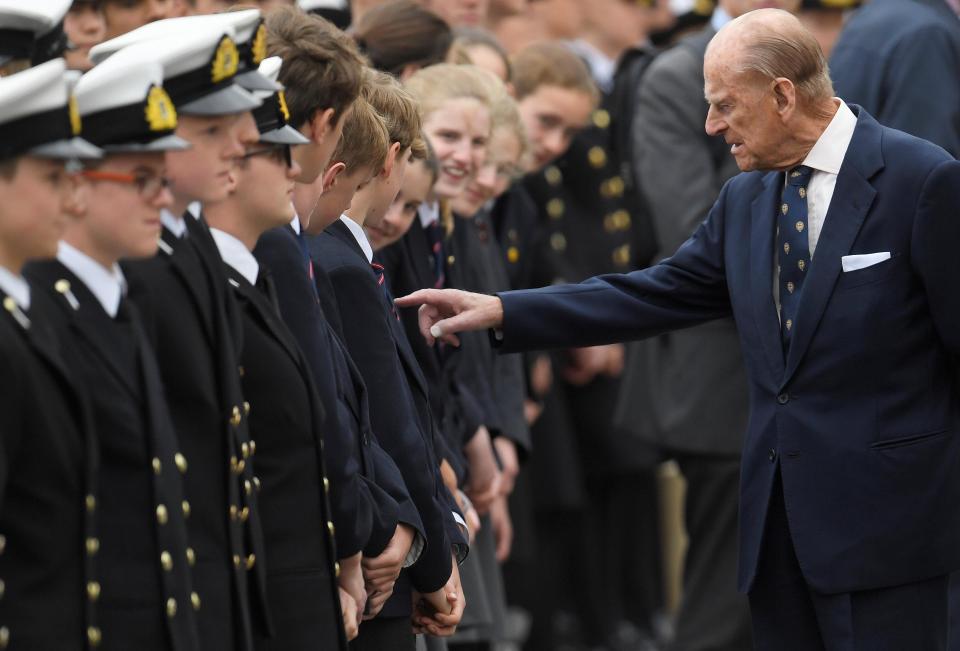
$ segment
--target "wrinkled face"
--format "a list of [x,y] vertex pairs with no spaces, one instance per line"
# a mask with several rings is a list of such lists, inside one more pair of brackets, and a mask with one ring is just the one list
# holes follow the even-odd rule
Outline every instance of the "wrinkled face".
[[192,201],[214,203],[226,199],[235,182],[232,173],[247,147],[258,142],[259,134],[251,114],[247,113],[222,116],[192,116],[180,115],[176,134],[192,144],[192,148],[182,151],[172,151],[167,154],[167,159],[171,189],[175,199],[175,205],[184,206]]
[[177,6],[175,0],[106,0],[103,4],[103,13],[107,26],[106,40],[128,32],[148,23],[167,18],[174,17]]
[[286,147],[263,143],[250,146],[234,174],[237,181],[236,189],[232,196],[232,200],[245,215],[247,223],[256,224],[260,232],[290,223],[295,214],[292,202],[295,179],[301,171],[295,162],[288,166],[287,162],[289,151]]
[[160,209],[170,205],[172,198],[168,190],[156,182],[166,174],[163,153],[109,154],[93,172],[128,174],[140,179],[138,183],[122,183],[109,180],[85,179],[91,186],[87,195],[87,210],[83,220],[78,226],[84,233],[85,251],[106,266],[121,258],[140,258],[155,255],[161,230]]
[[364,224],[375,228],[379,227],[387,210],[396,197],[404,181],[406,170],[408,166],[411,154],[410,149],[408,148],[398,153],[389,175],[382,172],[370,182],[370,190],[373,194],[365,219]]
[[586,126],[594,106],[592,96],[579,91],[553,86],[543,85],[519,101],[518,105],[532,149],[531,171],[541,169],[556,159],[568,149],[573,137]]
[[373,170],[368,167],[351,172],[345,171],[338,176],[333,186],[323,192],[310,219],[310,232],[318,233],[337,220],[345,212],[349,209],[353,197],[358,190],[364,187],[373,180],[374,176]]
[[777,101],[773,91],[773,82],[762,81],[753,77],[735,72],[728,64],[723,50],[709,51],[705,63],[705,94],[709,107],[705,128],[709,135],[722,136],[728,144],[740,170],[745,171],[778,169],[780,159],[790,138],[777,110]]
[[453,198],[461,193],[482,164],[486,156],[490,129],[490,111],[477,100],[472,98],[456,98],[447,101],[425,118],[423,130],[434,150],[440,167],[440,173],[434,189],[439,198]]
[[801,0],[720,0],[719,4],[732,18],[736,18],[746,13],[757,9],[770,8],[781,9],[795,14],[800,8]]
[[439,15],[452,27],[460,27],[464,26],[479,27],[484,26],[488,13],[490,0],[427,0],[424,4],[430,9]]
[[494,130],[490,145],[490,152],[486,162],[464,192],[452,201],[452,206],[457,215],[470,218],[477,213],[486,202],[503,194],[509,188],[511,181],[520,174],[519,164],[521,153],[521,143],[514,131],[508,128],[499,128]]
[[373,249],[377,251],[398,241],[409,229],[417,215],[418,209],[430,194],[433,178],[423,161],[413,161],[407,167],[402,185],[396,197],[389,207],[377,227],[365,222],[365,228]]
[[[64,201],[71,191],[71,183],[63,161],[24,156],[18,160],[14,174],[10,179],[0,173],[0,193],[5,199],[0,206],[0,248],[6,263],[16,267],[28,259],[53,257],[56,253],[58,240],[62,237],[67,220],[62,209]],[[9,269],[16,272],[20,269]]]
[[93,64],[89,59],[89,52],[91,47],[101,42],[106,34],[106,24],[102,11],[94,5],[86,4],[74,4],[64,18],[63,30],[73,47],[64,54],[69,68],[84,71],[91,69]]

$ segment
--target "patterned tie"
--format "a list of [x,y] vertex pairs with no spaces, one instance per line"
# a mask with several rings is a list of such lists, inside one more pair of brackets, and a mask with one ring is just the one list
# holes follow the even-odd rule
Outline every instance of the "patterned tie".
[[425,230],[428,243],[430,247],[432,259],[434,266],[435,279],[434,288],[440,289],[444,287],[445,279],[445,270],[443,246],[444,230],[439,219],[432,222]]
[[396,310],[393,297],[385,281],[385,269],[383,265],[376,262],[371,262],[370,265],[376,275],[378,284],[380,286],[387,304],[390,308],[391,312],[395,318],[399,320],[399,315]]
[[812,172],[812,168],[801,165],[790,170],[787,174],[787,183],[783,189],[777,232],[777,242],[779,258],[779,287],[781,334],[785,353],[789,349],[804,279],[809,271],[811,260],[809,247],[807,213],[807,188]]

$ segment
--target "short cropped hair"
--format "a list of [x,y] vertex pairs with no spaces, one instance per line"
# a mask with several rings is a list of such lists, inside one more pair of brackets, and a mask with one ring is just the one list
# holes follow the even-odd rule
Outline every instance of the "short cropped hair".
[[814,36],[806,29],[793,29],[783,33],[768,29],[759,29],[746,36],[737,68],[739,73],[754,74],[766,79],[787,78],[794,84],[799,99],[807,104],[814,104],[833,97],[834,93],[827,60]]
[[425,156],[424,144],[421,135],[422,121],[420,107],[412,95],[393,77],[386,73],[367,67],[365,74],[365,82],[363,86],[363,97],[383,119],[389,136],[390,144],[396,142],[400,143],[400,150],[404,151],[409,148],[413,157],[418,160]]
[[392,0],[366,12],[351,31],[360,49],[369,59],[373,67],[399,77],[407,65],[425,67],[444,61],[453,39],[450,27],[438,16],[413,0]]
[[284,85],[286,101],[291,114],[290,123],[298,129],[312,119],[317,111],[334,110],[334,122],[338,121],[359,95],[362,77],[363,62],[352,40],[328,21],[318,16],[305,14],[292,7],[281,7],[271,12],[266,18],[268,55],[282,57],[283,61],[278,80]]
[[585,63],[565,46],[551,42],[543,42],[528,46],[515,55],[511,60],[513,76],[512,80],[516,93],[518,101],[533,93],[541,86],[552,86],[583,93],[591,97],[595,104],[599,99],[599,92]]
[[366,100],[361,97],[356,101],[346,119],[341,138],[330,161],[345,163],[348,173],[363,169],[371,169],[376,173],[382,169],[391,142],[383,119]]

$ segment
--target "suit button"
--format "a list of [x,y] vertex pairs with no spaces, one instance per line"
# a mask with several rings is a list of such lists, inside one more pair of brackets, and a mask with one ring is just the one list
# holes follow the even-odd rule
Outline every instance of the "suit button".
[[188,563],[190,567],[194,566],[196,562],[196,558],[195,551],[189,546],[186,550],[185,555]]
[[101,588],[99,583],[95,581],[91,581],[87,583],[87,591],[88,597],[91,602],[96,602],[100,595]]
[[777,396],[777,400],[779,404],[784,405],[788,403],[790,398],[788,394],[786,393],[782,393]]
[[165,525],[168,521],[168,512],[166,506],[160,503],[156,508],[156,514],[157,520],[160,525]]
[[166,611],[169,618],[175,618],[177,611],[177,601],[172,597],[167,599],[166,606]]
[[174,456],[175,463],[177,467],[181,474],[185,474],[187,470],[188,465],[185,457],[181,452],[177,452]]
[[199,610],[201,606],[201,602],[198,593],[192,591],[191,596],[191,602],[194,610]]
[[184,518],[189,518],[191,512],[191,508],[190,503],[186,500],[182,500],[182,509]]
[[4,649],[8,647],[10,638],[10,632],[8,626],[0,626],[0,649]]
[[770,449],[768,453],[768,458],[770,462],[774,462],[776,460],[776,456],[777,456],[776,450],[772,449]]
[[86,539],[86,551],[89,556],[94,556],[98,551],[100,546],[100,542],[98,538],[94,537],[90,537]]
[[85,505],[88,512],[93,512],[96,507],[96,499],[94,495],[87,495],[85,498]]
[[164,570],[168,572],[172,571],[173,567],[173,562],[172,555],[168,551],[164,550],[160,554],[161,565]]
[[251,570],[255,567],[256,559],[255,554],[249,554],[246,559],[246,570]]
[[102,640],[102,635],[99,627],[92,626],[87,628],[87,638],[89,643],[91,647],[95,647],[99,646]]
[[5,583],[1,578],[0,580],[0,598],[4,597],[5,591]]

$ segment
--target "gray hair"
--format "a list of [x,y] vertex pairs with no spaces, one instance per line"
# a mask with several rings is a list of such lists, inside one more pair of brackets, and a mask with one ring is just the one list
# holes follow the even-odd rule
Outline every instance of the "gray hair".
[[743,47],[737,68],[740,73],[754,74],[772,80],[780,77],[789,79],[797,89],[798,97],[804,105],[814,105],[835,96],[827,61],[815,37],[797,23],[797,29],[773,30],[764,25],[756,25],[757,29],[744,36]]

